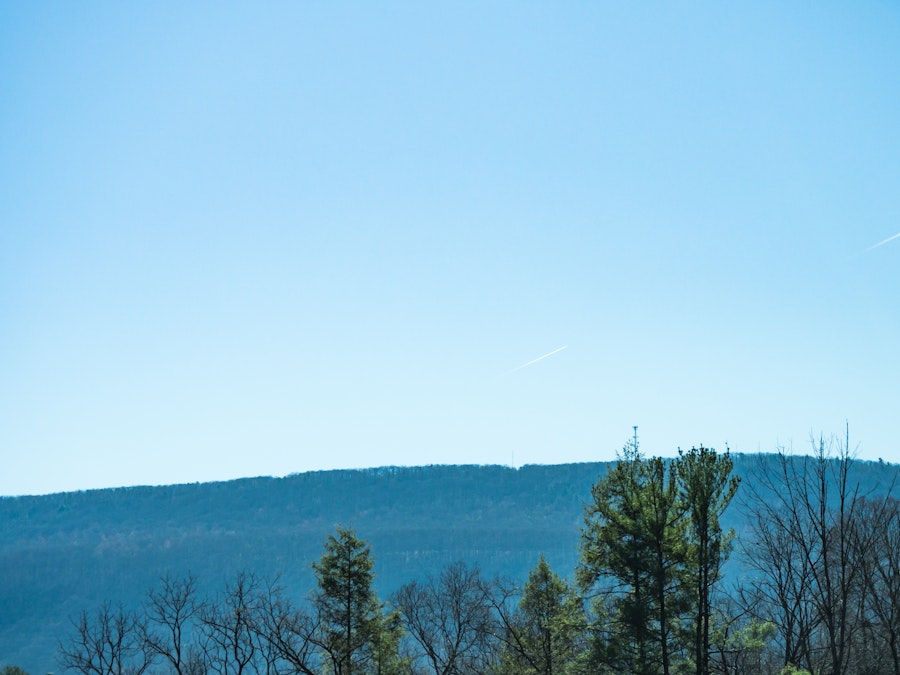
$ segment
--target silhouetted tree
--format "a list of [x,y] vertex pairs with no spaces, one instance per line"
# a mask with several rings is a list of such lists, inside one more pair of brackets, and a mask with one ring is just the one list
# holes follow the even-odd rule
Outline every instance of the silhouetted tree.
[[166,661],[176,675],[198,675],[199,654],[191,640],[195,626],[193,622],[199,610],[196,579],[189,575],[183,578],[163,577],[160,582],[160,588],[149,591],[146,604],[143,641],[149,653]]
[[[750,605],[754,614],[760,621],[771,621],[776,625],[782,650],[781,664],[803,664],[810,666],[813,661],[813,639],[819,622],[808,597],[813,581],[811,566],[803,553],[797,534],[793,531],[794,523],[785,504],[779,503],[779,498],[770,498],[769,491],[776,486],[767,483],[772,479],[766,471],[750,479],[754,492],[749,509],[752,518],[748,538],[741,544],[744,557],[752,572],[748,580],[753,588],[754,601]],[[778,459],[783,462],[788,460],[782,456]]]
[[864,599],[862,636],[865,643],[863,648],[870,652],[880,672],[900,675],[900,501],[889,496],[883,499],[866,500],[860,505],[859,514],[861,521],[860,532],[871,533],[871,538],[864,537],[856,544],[862,548],[858,557],[861,561],[861,573],[864,586]]
[[223,592],[214,599],[205,603],[199,611],[200,630],[203,640],[203,651],[207,668],[219,675],[242,675],[259,673],[264,657],[257,628],[259,620],[258,613],[259,593],[262,587],[260,579],[254,573],[239,571],[233,581],[227,583]]
[[152,663],[152,657],[141,640],[144,630],[138,617],[120,606],[114,608],[108,603],[103,603],[93,615],[83,612],[72,623],[73,631],[71,636],[59,645],[59,664],[63,670],[75,670],[85,675],[142,675]]
[[415,656],[417,660],[424,661],[435,675],[449,675],[485,672],[489,663],[495,631],[488,588],[478,570],[458,561],[449,565],[435,578],[430,577],[423,581],[413,581],[401,587],[393,596],[393,604],[398,608],[408,634],[416,644]]
[[315,640],[315,636],[318,626],[314,619],[305,611],[294,606],[284,595],[281,588],[275,585],[269,585],[259,601],[256,630],[267,644],[281,664],[276,672],[304,675],[319,675],[320,661]]
[[853,460],[848,437],[842,442],[820,438],[814,444],[813,457],[791,457],[779,452],[777,473],[757,472],[753,477],[751,508],[755,522],[753,540],[744,548],[749,561],[759,572],[756,583],[761,595],[767,598],[785,649],[785,661],[824,675],[843,675],[872,672],[874,654],[862,640],[870,630],[871,611],[866,602],[867,570],[871,570],[872,555],[878,544],[878,528],[866,523],[865,499],[851,475]]
[[719,595],[712,607],[709,672],[724,675],[759,675],[779,672],[782,661],[773,646],[773,640],[778,630],[774,623],[758,619],[756,597],[740,586],[729,594]]

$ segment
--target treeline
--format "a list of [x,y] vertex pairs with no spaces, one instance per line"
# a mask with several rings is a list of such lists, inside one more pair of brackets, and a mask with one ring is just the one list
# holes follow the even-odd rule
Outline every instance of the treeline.
[[[672,460],[644,457],[635,445],[625,447],[616,465],[595,483],[585,509],[578,565],[571,580],[558,575],[541,556],[524,582],[486,576],[475,566],[454,562],[435,574],[406,583],[383,602],[375,592],[372,549],[352,529],[340,528],[327,538],[321,558],[313,564],[316,587],[300,602],[278,582],[246,570],[237,574],[215,594],[202,594],[194,576],[164,577],[136,611],[107,603],[79,615],[59,647],[60,667],[85,675],[230,675],[497,674],[769,674],[810,672],[817,675],[900,674],[900,505],[891,495],[863,495],[850,479],[851,455],[846,444],[819,442],[813,457],[778,456],[778,471],[761,470],[746,477],[738,497],[754,518],[741,537],[720,527],[721,517],[739,492],[730,455],[696,447]],[[723,588],[722,567],[733,554],[750,571],[737,582]]]
[[751,571],[746,580],[723,599],[720,620],[724,655],[742,644],[742,635],[765,634],[759,628],[761,620],[774,629],[769,662],[795,664],[813,673],[825,675],[900,675],[900,503],[893,495],[897,473],[885,470],[886,491],[863,493],[851,477],[853,462],[848,439],[841,444],[820,439],[812,456],[795,458],[779,453],[776,470],[756,473],[745,494],[751,525],[739,548]]

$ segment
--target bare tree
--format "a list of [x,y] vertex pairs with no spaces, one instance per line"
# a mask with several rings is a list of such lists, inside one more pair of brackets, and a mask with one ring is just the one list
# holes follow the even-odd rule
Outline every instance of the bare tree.
[[865,531],[871,533],[871,540],[861,537],[858,543],[860,547],[861,572],[864,586],[864,604],[862,609],[864,620],[863,649],[874,649],[873,659],[880,672],[889,672],[900,675],[900,501],[889,496],[885,499],[865,500],[860,511]]
[[193,622],[199,610],[197,599],[197,584],[194,578],[189,575],[183,578],[162,577],[159,588],[148,592],[146,611],[146,620],[143,626],[143,641],[150,654],[161,658],[167,662],[177,675],[198,675],[198,664],[200,660],[196,648],[191,641],[193,631],[195,627]]
[[275,658],[283,666],[276,669],[280,673],[290,673],[300,675],[317,675],[320,666],[315,637],[318,625],[308,614],[295,607],[283,594],[282,589],[274,584],[268,584],[259,601],[256,627],[256,631]]
[[463,562],[456,562],[446,567],[437,578],[429,578],[424,582],[414,581],[401,587],[393,597],[393,603],[399,610],[408,633],[417,645],[417,659],[425,662],[435,675],[461,675],[467,673],[485,673],[492,658],[495,628],[488,588],[477,569],[467,567]]
[[817,439],[812,457],[791,457],[779,452],[777,476],[759,472],[753,477],[751,509],[755,519],[753,540],[745,549],[751,564],[758,572],[757,589],[769,602],[772,618],[778,625],[785,651],[785,661],[824,675],[839,675],[869,671],[868,652],[859,648],[868,621],[864,595],[866,583],[864,571],[876,541],[876,530],[865,526],[863,508],[865,500],[851,474],[854,461],[847,434],[842,441]]
[[739,586],[728,593],[716,594],[712,619],[710,672],[723,675],[756,675],[781,672],[781,656],[772,642],[778,627],[772,622],[758,619],[760,597],[753,591]]
[[[810,666],[812,661],[812,641],[818,622],[808,598],[813,581],[810,567],[793,531],[794,523],[789,510],[779,497],[763,498],[758,492],[751,510],[753,519],[749,539],[743,542],[743,550],[754,574],[751,581],[754,597],[752,602],[744,602],[760,620],[770,620],[777,626],[782,650],[782,663]],[[776,487],[768,481],[773,479],[763,473],[751,482],[773,491]],[[782,470],[787,459],[780,455],[779,460]]]
[[258,596],[262,584],[256,575],[241,570],[232,582],[228,583],[216,601],[205,603],[199,612],[200,630],[202,636],[204,659],[208,669],[220,675],[242,675],[259,673],[263,652],[260,647],[257,628]]
[[62,670],[75,670],[85,675],[142,675],[151,664],[152,658],[142,641],[143,627],[138,617],[120,606],[114,608],[108,603],[103,603],[92,616],[83,611],[73,623],[73,633],[66,642],[59,645],[59,662]]

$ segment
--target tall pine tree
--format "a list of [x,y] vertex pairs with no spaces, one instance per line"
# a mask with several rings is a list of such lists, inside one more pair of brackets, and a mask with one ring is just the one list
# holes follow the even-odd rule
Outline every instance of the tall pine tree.
[[592,500],[586,508],[578,578],[581,590],[594,596],[595,631],[593,640],[595,663],[614,672],[668,674],[690,667],[699,675],[710,674],[710,639],[711,595],[730,548],[730,535],[721,530],[719,519],[735,494],[739,479],[731,477],[732,463],[730,457],[701,446],[670,460],[642,457],[635,444],[626,447],[615,466],[592,487]]
[[680,505],[674,471],[659,458],[645,459],[634,444],[625,448],[616,465],[592,487],[592,502],[586,508],[578,578],[582,591],[595,595],[595,614],[607,624],[594,632],[594,644],[598,662],[611,670],[645,675],[661,673],[668,675],[675,660],[676,635],[672,628],[676,615],[673,610],[681,605],[681,589],[677,579],[684,560],[683,511]]
[[339,527],[336,534],[328,537],[325,543],[325,550],[319,562],[313,564],[318,584],[315,606],[319,628],[315,638],[329,673],[333,675],[388,675],[399,671],[401,663],[397,653],[401,632],[399,620],[395,615],[385,616],[373,586],[374,574],[370,547],[350,529]]
[[701,446],[686,453],[680,451],[677,464],[683,500],[687,509],[689,524],[690,577],[693,585],[694,658],[697,675],[710,675],[710,644],[711,592],[720,577],[721,565],[727,558],[733,533],[723,533],[719,519],[735,495],[740,479],[731,475],[733,464],[728,452],[720,456],[715,450]]

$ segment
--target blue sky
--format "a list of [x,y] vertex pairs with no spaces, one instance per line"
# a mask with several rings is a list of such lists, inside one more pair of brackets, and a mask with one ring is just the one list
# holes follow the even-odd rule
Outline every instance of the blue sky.
[[900,462],[900,238],[875,246],[900,232],[900,13],[896,3],[337,3],[58,3],[3,3],[0,21],[0,494],[39,493],[110,486],[202,481],[333,468],[442,463],[550,463],[612,459],[638,424],[643,451],[660,455],[699,443],[741,452],[808,449],[809,435],[849,430],[861,457]]

